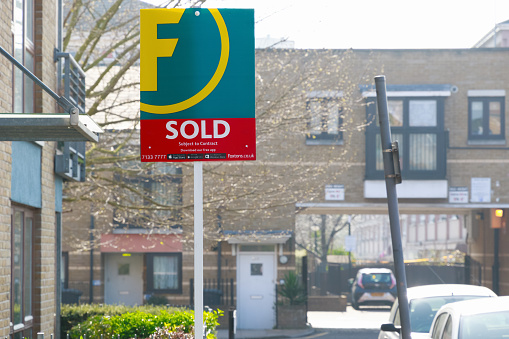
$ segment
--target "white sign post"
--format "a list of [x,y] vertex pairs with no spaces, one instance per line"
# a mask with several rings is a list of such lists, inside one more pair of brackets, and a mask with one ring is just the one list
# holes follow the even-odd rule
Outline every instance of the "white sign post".
[[195,162],[194,165],[194,282],[195,286],[194,291],[195,332],[195,338],[203,338],[204,329],[203,318],[203,162]]

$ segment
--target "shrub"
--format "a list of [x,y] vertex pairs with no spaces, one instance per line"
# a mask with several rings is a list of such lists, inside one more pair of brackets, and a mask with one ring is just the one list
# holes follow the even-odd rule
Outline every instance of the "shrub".
[[[119,309],[124,311],[123,315],[118,309],[111,310],[111,315],[106,312],[102,314],[96,314],[89,317],[85,320],[72,327],[69,333],[72,338],[79,338],[85,335],[89,338],[100,338],[102,334],[106,337],[119,336],[123,339],[138,337],[139,338],[146,338],[154,334],[161,338],[169,338],[165,333],[171,334],[170,338],[189,338],[189,336],[183,336],[183,334],[192,334],[194,330],[194,311],[171,308],[153,307],[149,308],[145,307],[131,308],[126,312],[126,307],[119,305]],[[220,310],[210,312],[204,312],[204,318],[207,336],[208,339],[216,338],[215,330],[218,325],[218,317],[224,313]]]
[[300,305],[305,304],[307,296],[306,297],[306,292],[302,286],[298,277],[296,273],[290,270],[284,277],[285,284],[279,286],[278,294],[284,298],[283,304]]
[[146,303],[150,305],[166,305],[168,304],[168,300],[166,297],[159,295],[152,295],[147,299]]

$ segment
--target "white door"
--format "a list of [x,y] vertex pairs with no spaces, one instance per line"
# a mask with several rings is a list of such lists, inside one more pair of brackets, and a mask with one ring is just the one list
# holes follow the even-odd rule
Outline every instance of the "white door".
[[114,253],[105,255],[105,303],[108,304],[142,305],[143,301],[143,280],[142,276],[143,268],[143,254],[135,253],[128,256],[118,253]]
[[275,272],[276,266],[274,253],[260,253],[254,252],[244,253],[240,252],[238,256],[237,275],[237,327],[240,329],[272,329],[275,325]]

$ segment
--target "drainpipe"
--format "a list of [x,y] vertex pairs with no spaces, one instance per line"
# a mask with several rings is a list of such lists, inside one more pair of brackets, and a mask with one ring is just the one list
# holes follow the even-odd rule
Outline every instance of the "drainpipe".
[[500,268],[499,257],[499,239],[500,235],[499,232],[499,228],[495,228],[494,231],[494,262],[492,268],[492,282],[493,292],[495,292],[498,296],[499,292],[499,272]]
[[[55,298],[56,302],[56,312],[55,327],[59,330],[61,325],[61,315],[60,317],[61,309],[62,290],[61,271],[62,245],[61,239],[62,237],[62,233],[61,212],[55,213],[56,217],[56,294]],[[55,338],[60,339],[60,331],[58,330],[55,333]]]
[[[222,248],[221,244],[222,244],[221,240],[219,240],[217,246],[218,250],[217,257],[217,290],[221,290],[221,283],[222,257]],[[217,217],[217,222],[218,228],[221,232],[222,230],[222,218],[220,212],[218,212]]]

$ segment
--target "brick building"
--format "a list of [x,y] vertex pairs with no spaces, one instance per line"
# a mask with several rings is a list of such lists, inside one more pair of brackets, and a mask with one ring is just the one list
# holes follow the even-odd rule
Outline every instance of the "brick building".
[[[0,47],[4,50],[0,59],[0,109],[3,114],[0,118],[0,156],[1,188],[0,207],[2,254],[2,278],[0,282],[0,336],[14,338],[35,338],[38,332],[59,336],[60,284],[60,239],[62,216],[62,189],[64,180],[79,180],[84,176],[84,140],[97,141],[97,136],[89,128],[83,125],[84,117],[77,117],[85,98],[75,101],[69,96],[55,94],[66,91],[59,80],[70,76],[57,71],[58,66],[70,61],[70,56],[65,54],[55,55],[55,49],[61,47],[57,38],[61,32],[60,21],[55,19],[61,0],[13,0],[0,3]],[[20,68],[14,67],[18,62],[38,78],[38,84],[28,78]],[[72,119],[70,112],[72,107],[77,108]],[[36,115],[32,113],[53,113]]]
[[[287,271],[295,269],[295,213],[324,214],[385,214],[387,210],[377,123],[373,77],[378,74],[386,75],[393,138],[400,142],[403,182],[398,188],[401,213],[417,215],[456,215],[462,220],[455,229],[458,238],[467,239],[467,253],[482,265],[482,283],[502,294],[509,294],[509,265],[507,247],[500,245],[508,241],[504,224],[497,224],[496,209],[509,209],[508,178],[505,168],[507,151],[505,110],[509,71],[504,65],[509,55],[509,49],[479,49],[442,50],[257,50],[258,140],[256,162],[205,164],[205,196],[220,198],[221,203],[206,202],[205,224],[212,236],[206,238],[204,271],[205,279],[232,279],[234,286],[231,292],[237,309],[239,328],[272,328],[274,324],[274,287]],[[136,294],[135,303],[145,302],[151,295],[164,295],[170,304],[189,304],[193,269],[193,253],[185,235],[193,232],[189,223],[173,229],[176,221],[170,220],[161,228],[137,229],[115,225],[114,211],[101,213],[98,205],[85,212],[69,204],[73,212],[65,215],[66,224],[73,226],[64,234],[68,287],[82,289],[83,299],[98,302],[118,302]],[[192,174],[190,168],[170,166],[164,172],[174,179],[175,192],[181,192],[180,206],[185,219],[192,219],[192,214],[185,214],[184,207],[192,204]],[[107,300],[112,271],[116,275],[114,283],[129,279],[132,287],[116,288],[117,300]],[[91,233],[98,246],[77,248],[71,246],[76,238],[89,242]],[[240,189],[250,193],[244,195],[228,196],[229,189]],[[165,288],[158,288],[157,275],[171,277],[171,282],[160,282]],[[258,308],[265,319],[256,319],[247,309]],[[341,192],[333,197],[325,194],[331,187]],[[157,261],[166,262],[170,270],[158,266]],[[263,286],[265,290],[254,293],[255,286]],[[257,280],[261,276],[268,277],[267,281]],[[443,232],[434,228],[437,235]]]

